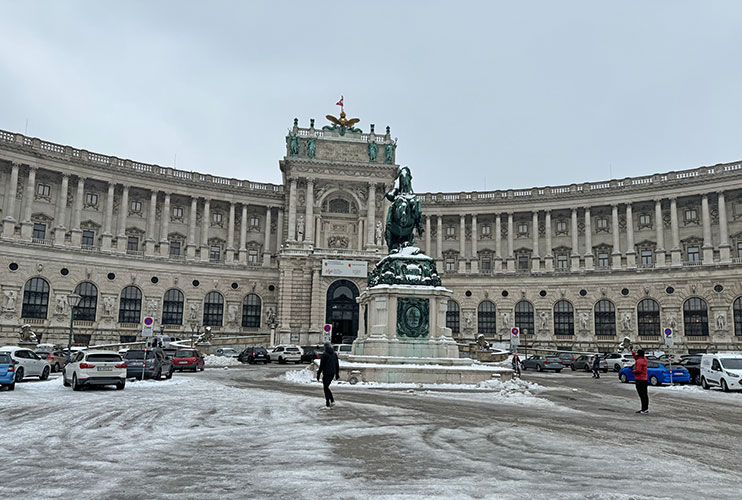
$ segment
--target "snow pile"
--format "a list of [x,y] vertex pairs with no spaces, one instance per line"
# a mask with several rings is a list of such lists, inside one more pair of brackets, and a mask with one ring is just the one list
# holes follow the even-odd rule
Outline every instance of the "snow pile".
[[513,393],[517,392],[526,394],[530,394],[543,391],[546,388],[536,383],[517,378],[507,380],[493,379],[478,383],[478,387],[488,389],[493,389],[498,392],[505,393]]
[[205,355],[204,360],[205,366],[215,367],[232,366],[236,366],[242,364],[237,358],[233,358],[224,356],[210,355]]
[[313,382],[317,382],[315,373],[309,368],[306,368],[301,370],[293,370],[285,372],[284,378],[289,382],[303,384],[310,384]]

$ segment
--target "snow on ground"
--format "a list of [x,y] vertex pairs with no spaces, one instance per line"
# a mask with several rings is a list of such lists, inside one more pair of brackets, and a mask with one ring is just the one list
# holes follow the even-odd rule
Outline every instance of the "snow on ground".
[[243,364],[236,358],[223,356],[211,355],[204,356],[204,366],[224,367],[222,366],[238,366]]

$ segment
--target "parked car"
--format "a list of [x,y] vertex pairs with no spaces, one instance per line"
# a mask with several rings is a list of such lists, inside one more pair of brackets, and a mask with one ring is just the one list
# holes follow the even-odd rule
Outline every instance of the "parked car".
[[301,346],[302,352],[301,361],[310,363],[316,359],[320,359],[324,351],[324,345],[309,345],[307,346]]
[[51,370],[49,364],[30,349],[13,346],[0,347],[0,352],[4,352],[9,354],[13,360],[17,362],[15,369],[15,382],[21,382],[28,377],[37,377],[41,380],[47,380]]
[[269,361],[269,353],[264,347],[260,346],[251,346],[246,348],[239,354],[238,358],[239,362],[252,364],[261,361],[266,365]]
[[647,360],[655,360],[661,363],[666,364],[679,364],[681,357],[674,354],[669,354],[665,353],[657,356],[651,355],[647,356]]
[[556,358],[557,356],[564,367],[570,367],[575,360],[580,356],[574,353],[568,352],[560,352],[555,354]]
[[123,356],[127,366],[127,378],[141,378],[144,372],[144,378],[162,379],[163,374],[168,380],[172,377],[174,370],[173,362],[165,354],[161,349],[157,348],[147,349],[147,356],[145,365],[144,349],[131,349]]
[[[647,377],[649,385],[656,386],[661,384],[680,383],[689,383],[691,379],[688,370],[680,366],[673,366],[672,369],[656,360],[647,360]],[[630,367],[622,368],[619,372],[618,377],[622,383],[635,382],[635,377],[633,373],[634,364]]]
[[533,355],[522,361],[521,370],[534,369],[540,372],[546,370],[552,370],[558,373],[564,368],[559,358],[555,356]]
[[97,385],[115,385],[117,390],[124,390],[127,374],[127,365],[118,353],[105,351],[81,351],[76,354],[64,368],[62,373],[63,385],[68,388],[71,384],[73,390],[78,391],[86,386]]
[[59,350],[51,350],[41,349],[37,348],[34,352],[41,358],[47,361],[47,362],[51,368],[52,373],[55,373],[61,371],[65,365],[67,361],[67,356],[63,351]]
[[11,391],[15,389],[15,362],[8,353],[0,352],[0,387],[7,387]]
[[[701,359],[701,355],[687,355],[681,357],[677,364],[678,366],[682,366],[684,368],[689,372],[692,382],[697,385],[701,385],[701,376],[700,369]],[[675,363],[673,363],[673,368],[675,365]]]
[[570,366],[572,371],[579,370],[590,372],[592,369],[592,361],[595,356],[589,355],[581,355],[572,362]]
[[716,385],[721,387],[723,391],[727,392],[731,390],[742,390],[742,353],[718,353],[714,354],[703,354],[701,360],[701,384],[704,389],[708,389],[712,386]]
[[292,345],[280,345],[273,348],[269,353],[269,362],[273,361],[277,361],[280,363],[285,363],[289,361],[293,361],[297,364],[301,362],[301,350],[298,346]]
[[339,344],[334,346],[334,348],[338,356],[338,357],[342,358],[346,357],[351,354],[352,350],[352,344]]
[[604,358],[606,362],[606,371],[609,369],[615,372],[619,372],[623,368],[628,367],[634,365],[634,359],[631,353],[608,353]]
[[231,348],[217,348],[214,352],[213,354],[218,356],[222,356],[232,358],[238,358],[239,354],[235,349]]
[[183,348],[175,351],[175,352],[171,358],[175,369],[182,371],[186,369],[191,369],[195,372],[199,370],[204,371],[204,359],[200,352],[197,349]]

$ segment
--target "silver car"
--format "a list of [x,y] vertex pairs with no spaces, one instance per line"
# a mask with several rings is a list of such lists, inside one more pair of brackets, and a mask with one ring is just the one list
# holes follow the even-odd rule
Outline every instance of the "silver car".
[[559,373],[564,367],[559,357],[555,356],[533,355],[523,361],[521,365],[522,370],[533,369],[540,372],[547,370],[552,370]]

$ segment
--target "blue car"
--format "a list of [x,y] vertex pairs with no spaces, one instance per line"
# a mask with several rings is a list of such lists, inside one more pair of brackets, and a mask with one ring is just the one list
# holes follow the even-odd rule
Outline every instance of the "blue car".
[[[647,371],[648,383],[653,386],[664,384],[677,383],[689,383],[691,379],[688,370],[678,365],[673,365],[672,370],[667,366],[662,363],[657,361],[649,360]],[[621,369],[618,374],[620,380],[624,383],[635,382],[635,377],[632,371],[633,366]]]
[[8,353],[0,352],[0,386],[7,386],[9,390],[14,390],[15,386],[15,364],[11,357]]

